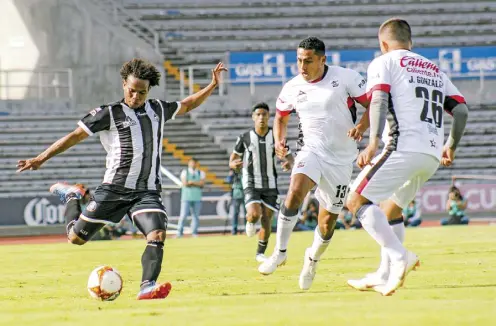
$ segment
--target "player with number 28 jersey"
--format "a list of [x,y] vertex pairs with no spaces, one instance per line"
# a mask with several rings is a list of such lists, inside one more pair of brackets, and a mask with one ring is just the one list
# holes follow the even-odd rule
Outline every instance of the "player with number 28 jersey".
[[[467,119],[468,112],[464,99],[456,88],[435,63],[412,51],[411,27],[405,20],[393,18],[382,24],[379,30],[379,39],[382,55],[373,60],[368,68],[367,94],[370,100],[369,112],[370,126],[369,144],[357,159],[358,165],[363,169],[351,186],[347,202],[348,209],[360,220],[363,227],[381,246],[381,265],[377,271],[360,280],[349,280],[348,284],[360,290],[372,288],[384,295],[391,295],[402,285],[408,273],[420,264],[417,256],[403,247],[404,233],[402,210],[413,199],[420,188],[437,170],[440,163],[449,167],[454,158],[454,153],[463,133]],[[444,145],[444,136],[443,109],[453,116],[453,123],[448,142]],[[375,157],[381,134],[386,145],[382,153]]]
[[408,50],[396,50],[383,55],[377,58],[369,65],[368,72],[367,93],[371,95],[374,90],[382,90],[390,94],[390,104],[387,124],[383,134],[383,140],[389,150],[425,153],[440,159],[444,140],[444,130],[443,109],[449,113],[458,103],[465,103],[463,96],[444,73],[432,62],[424,57]]

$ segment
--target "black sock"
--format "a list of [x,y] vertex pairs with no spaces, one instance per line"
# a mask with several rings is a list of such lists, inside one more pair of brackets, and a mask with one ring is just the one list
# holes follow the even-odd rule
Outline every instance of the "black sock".
[[161,267],[163,258],[163,252],[164,242],[157,240],[150,240],[147,244],[141,260],[143,272],[142,277],[141,288],[145,287],[148,284],[157,280],[159,275],[161,271]]
[[257,254],[264,254],[267,248],[268,242],[269,241],[264,241],[260,240],[258,241]]
[[72,221],[78,219],[81,213],[81,210],[79,202],[77,199],[70,199],[66,204],[64,215],[66,226]]

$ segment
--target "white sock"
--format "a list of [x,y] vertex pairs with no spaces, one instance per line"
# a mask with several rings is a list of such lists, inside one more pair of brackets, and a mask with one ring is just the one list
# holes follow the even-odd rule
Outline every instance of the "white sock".
[[405,242],[404,241],[405,235],[405,227],[403,223],[399,223],[390,226],[393,231],[401,243]]
[[310,249],[310,258],[311,258],[318,261],[329,245],[331,240],[323,240],[320,231],[319,226],[315,227],[314,238],[312,245]]
[[298,213],[293,216],[286,216],[280,211],[278,215],[277,227],[276,240],[276,250],[286,251],[290,236],[298,220],[300,214]]
[[[389,256],[387,252],[384,247],[381,247],[381,260],[380,265],[377,272],[379,274],[385,278],[389,273],[390,261]],[[405,232],[405,228],[403,223],[396,223],[398,224],[390,225],[390,226],[393,231],[401,243],[403,244],[404,240]]]
[[389,224],[385,215],[377,205],[369,205],[363,206],[358,210],[357,215],[363,227],[380,246],[384,248],[392,260],[395,261],[403,259],[406,254],[406,250],[402,245],[400,241],[393,231]]

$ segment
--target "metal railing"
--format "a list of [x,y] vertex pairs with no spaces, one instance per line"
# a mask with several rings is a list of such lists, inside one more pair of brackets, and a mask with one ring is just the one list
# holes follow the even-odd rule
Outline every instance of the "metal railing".
[[73,98],[73,77],[71,69],[41,69],[33,70],[14,69],[10,70],[0,70],[0,99],[6,100],[15,99],[42,99],[65,98]]
[[119,1],[111,0],[89,0],[109,17],[114,23],[119,25],[136,35],[150,45],[154,47],[156,53],[160,54],[160,34],[150,26],[142,21],[139,17],[130,13]]

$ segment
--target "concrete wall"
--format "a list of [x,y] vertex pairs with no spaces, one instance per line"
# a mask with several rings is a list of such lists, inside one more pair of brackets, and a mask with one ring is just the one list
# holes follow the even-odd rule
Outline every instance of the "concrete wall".
[[[2,53],[2,62],[16,62],[19,66],[29,68],[72,68],[73,78],[74,99],[76,104],[92,107],[122,98],[122,84],[118,73],[122,63],[135,57],[145,58],[155,63],[161,68],[162,58],[154,52],[153,48],[119,26],[111,22],[110,18],[103,15],[87,1],[73,0],[2,0],[2,24],[22,27],[21,29],[15,28],[0,28],[0,48],[6,40],[14,38],[21,31],[26,31],[21,35],[24,39],[32,42],[33,46],[26,46],[22,51],[27,58],[18,61],[16,57],[20,51],[11,51]],[[17,11],[17,15],[7,14],[3,11],[4,3],[11,2]],[[163,97],[164,93],[163,86],[153,91],[152,96]],[[36,58],[34,67],[29,64]],[[31,84],[36,84],[36,79],[32,78]],[[10,68],[2,65],[2,69]]]

